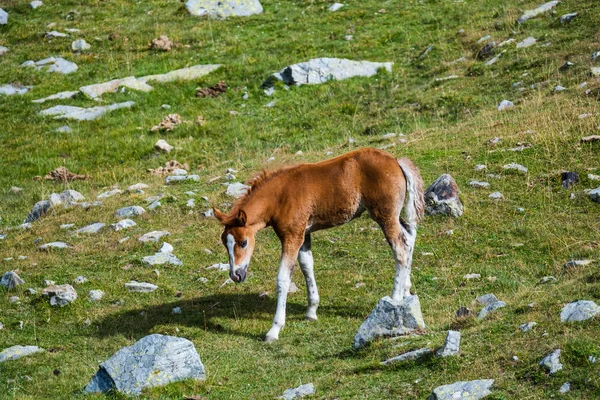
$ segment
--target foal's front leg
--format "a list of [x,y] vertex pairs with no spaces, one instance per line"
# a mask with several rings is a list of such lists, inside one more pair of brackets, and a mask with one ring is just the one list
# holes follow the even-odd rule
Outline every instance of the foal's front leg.
[[316,312],[320,301],[318,290],[314,274],[314,262],[311,247],[311,238],[310,234],[305,234],[304,241],[300,249],[298,256],[298,260],[306,282],[308,303],[308,307],[306,315],[306,320],[313,321],[317,320],[317,316]]
[[298,251],[303,239],[291,238],[293,239],[282,239],[282,254],[277,279],[277,295],[278,293],[277,307],[272,327],[267,334],[264,340],[268,343],[278,340],[279,333],[285,324],[287,297],[291,281],[291,277]]

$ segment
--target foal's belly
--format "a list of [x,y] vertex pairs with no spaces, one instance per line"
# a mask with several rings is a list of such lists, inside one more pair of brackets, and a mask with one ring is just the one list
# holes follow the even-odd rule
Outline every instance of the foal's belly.
[[325,217],[317,215],[309,219],[306,229],[306,233],[314,232],[320,230],[327,229],[345,224],[361,216],[366,209],[359,205],[351,209],[340,209],[333,212]]

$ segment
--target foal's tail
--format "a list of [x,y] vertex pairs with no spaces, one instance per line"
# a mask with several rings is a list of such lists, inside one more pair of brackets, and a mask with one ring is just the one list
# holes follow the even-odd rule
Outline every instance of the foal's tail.
[[406,183],[406,203],[404,207],[406,221],[411,228],[416,228],[418,222],[423,218],[424,212],[424,204],[423,183],[418,169],[410,159],[406,158],[402,158],[397,160],[400,167],[405,177]]

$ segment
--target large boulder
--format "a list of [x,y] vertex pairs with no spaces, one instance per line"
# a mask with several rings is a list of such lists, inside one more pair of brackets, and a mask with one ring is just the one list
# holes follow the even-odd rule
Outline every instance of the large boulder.
[[207,16],[214,18],[224,19],[231,16],[248,16],[262,13],[263,8],[259,0],[188,0],[185,5],[190,14],[194,16]]
[[425,329],[425,324],[422,316],[420,304],[418,296],[413,295],[397,301],[387,296],[381,299],[361,326],[355,336],[353,346],[356,349],[362,347],[373,339],[379,337],[388,337],[404,335],[420,330]]
[[99,392],[107,392],[113,390],[130,395],[139,395],[145,389],[187,379],[206,380],[205,369],[192,342],[187,339],[157,334],[152,334],[141,339],[133,345],[120,349],[108,360],[100,364],[98,371],[83,390],[88,393]]
[[494,379],[484,379],[486,380],[461,381],[446,385],[440,386],[434,389],[432,394],[427,400],[453,400],[457,399],[470,400],[475,400],[483,398],[491,394],[490,389],[494,382]]
[[357,76],[368,77],[375,75],[381,67],[391,73],[393,62],[385,62],[357,61],[345,59],[329,58],[319,58],[309,60],[309,61],[291,65],[283,69],[274,75],[264,83],[264,86],[271,86],[273,82],[273,78],[280,80],[289,85],[316,84],[320,84],[332,80],[342,80]]
[[425,211],[426,215],[444,215],[454,217],[460,217],[463,213],[463,206],[459,198],[460,190],[451,175],[447,174],[443,174],[434,181],[426,190],[424,194],[425,202]]

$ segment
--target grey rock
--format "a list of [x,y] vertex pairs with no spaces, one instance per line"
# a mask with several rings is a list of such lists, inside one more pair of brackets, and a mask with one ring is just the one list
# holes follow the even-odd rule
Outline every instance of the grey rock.
[[9,303],[13,304],[14,303],[20,304],[20,298],[17,296],[13,296],[9,297]]
[[[32,224],[28,222],[26,222],[22,224],[15,227],[15,229],[22,230],[28,230],[32,228]],[[41,239],[42,238],[39,238],[35,240]],[[35,241],[33,242],[36,243]]]
[[10,360],[16,360],[26,356],[44,351],[43,349],[36,346],[26,346],[16,345],[5,349],[0,352],[0,363]]
[[562,184],[561,182],[561,184],[563,189],[568,189],[579,182],[579,174],[575,172],[562,172],[561,177]]
[[481,188],[486,189],[490,187],[490,184],[487,182],[479,181],[475,180],[471,180],[468,184],[474,188]]
[[466,274],[463,278],[467,280],[480,279],[481,277],[481,275],[476,273],[469,273],[471,274]]
[[496,42],[493,42],[493,41],[486,44],[480,49],[476,55],[476,58],[480,60],[486,59],[492,56],[496,47]]
[[541,284],[545,284],[551,282],[555,282],[557,279],[553,276],[545,276],[547,277],[542,277],[539,282]]
[[94,223],[76,230],[76,233],[83,234],[95,234],[99,232],[100,230],[106,226],[106,224],[102,223]]
[[233,16],[248,16],[262,13],[263,8],[259,0],[224,0],[220,1],[216,0],[188,0],[185,5],[190,14],[194,16],[207,16],[213,18],[224,19]]
[[600,67],[591,67],[591,74],[595,77],[600,77]]
[[160,251],[151,256],[147,256],[142,258],[143,263],[151,266],[158,265],[169,264],[171,265],[182,266],[183,262],[174,255],[172,253]]
[[514,103],[508,100],[502,100],[497,107],[498,111],[501,111],[511,109],[515,107]]
[[559,23],[565,24],[570,22],[578,16],[578,13],[576,12],[572,13],[570,13],[562,15],[559,20],[561,22]]
[[515,163],[510,163],[503,166],[504,171],[505,170],[515,170],[522,173],[526,173],[529,171],[528,170],[525,166]]
[[195,200],[193,199],[189,199],[186,204],[187,207],[190,208],[195,208]]
[[118,231],[131,228],[132,227],[138,225],[133,220],[129,219],[124,219],[114,224],[112,224],[113,230]]
[[586,191],[587,194],[590,199],[591,200],[595,202],[600,203],[600,187],[594,189]]
[[77,299],[77,294],[75,290],[72,286],[68,284],[62,285],[51,285],[46,288],[42,291],[42,295],[50,297],[50,302],[51,306],[56,306],[63,307],[71,303]]
[[463,206],[459,197],[460,191],[454,179],[448,174],[444,174],[439,177],[427,188],[424,194],[425,202],[425,211],[426,215],[444,215],[454,217],[462,216],[463,212]]
[[129,206],[127,207],[121,208],[116,211],[115,214],[118,218],[126,218],[135,217],[143,214],[146,212],[145,209],[139,206]]
[[174,307],[172,310],[172,314],[182,314],[183,312],[181,308],[182,307]]
[[592,318],[599,314],[600,314],[600,307],[595,302],[588,300],[578,300],[580,301],[573,302],[566,305],[562,308],[560,316],[561,322],[575,322],[584,321]]
[[161,83],[165,83],[177,81],[185,81],[194,80],[208,74],[216,69],[220,68],[221,64],[213,64],[211,65],[197,65],[176,70],[174,70],[164,74],[151,75],[137,78],[138,81],[145,83],[152,81]]
[[137,183],[133,185],[132,185],[127,188],[127,192],[137,192],[142,191],[149,188],[149,185],[148,185],[144,183]]
[[[575,65],[573,62],[567,61],[558,69],[561,71],[565,71],[569,69],[570,68]],[[581,120],[581,115],[580,118]]]
[[276,103],[276,101],[272,101],[270,102],[266,104],[265,103],[265,107],[270,108],[274,107]]
[[64,91],[46,97],[34,100],[31,101],[34,103],[43,103],[47,101],[63,99],[68,99],[72,98],[80,92],[76,91]]
[[461,335],[459,331],[454,331],[450,330],[447,334],[445,341],[444,346],[437,351],[436,354],[441,357],[454,356],[459,353]]
[[0,281],[0,285],[4,286],[6,289],[10,290],[15,288],[16,286],[24,284],[24,280],[21,278],[19,276],[16,272],[12,271],[10,271],[3,274],[1,279]]
[[88,108],[84,108],[80,107],[59,105],[39,112],[42,116],[53,116],[57,119],[71,119],[83,121],[95,120],[103,116],[108,112],[123,108],[130,108],[136,104],[132,101],[128,101],[121,103],[117,103],[106,106],[100,106]]
[[520,42],[517,43],[516,47],[519,48],[526,48],[534,45],[537,41],[535,38],[530,36],[526,38]]
[[433,350],[429,348],[423,348],[417,350],[411,351],[397,356],[381,362],[382,365],[389,365],[401,362],[412,361],[416,360],[423,357],[433,353]]
[[70,35],[61,32],[55,31],[50,31],[45,33],[45,37],[46,39],[61,38],[67,37]]
[[565,382],[561,387],[559,390],[559,393],[564,394],[569,392],[571,388],[571,386],[569,382]]
[[[183,176],[184,176],[188,175],[188,171],[184,170],[186,169],[177,168],[172,171],[172,175]],[[190,193],[188,192],[187,192],[185,193]]]
[[130,395],[139,395],[144,389],[168,384],[186,379],[205,380],[206,374],[205,369],[192,342],[186,339],[156,334],[152,334],[141,339],[133,345],[120,349],[108,360],[100,364],[99,370],[84,389],[86,393],[116,391]]
[[232,197],[237,198],[238,198],[244,195],[250,187],[239,182],[234,182],[236,183],[227,184],[227,187],[226,194]]
[[5,85],[0,85],[0,95],[4,95],[8,96],[15,95],[22,95],[26,93],[31,89],[32,89],[32,86],[25,86],[10,84],[3,84]]
[[150,283],[145,282],[129,281],[131,282],[125,283],[125,287],[131,292],[135,292],[148,293],[155,291],[159,287],[155,285]]
[[333,12],[337,11],[343,7],[344,7],[344,4],[340,3],[335,3],[328,7],[328,11]]
[[164,253],[172,253],[174,249],[173,246],[166,242],[164,242],[162,246],[159,251],[159,252]]
[[0,56],[1,56],[8,52],[9,50],[8,48],[4,46],[0,46]]
[[446,385],[440,386],[434,389],[432,394],[427,400],[454,400],[458,399],[469,400],[475,400],[483,398],[491,394],[490,389],[494,382],[493,378],[483,380],[461,381]]
[[42,6],[43,4],[43,2],[39,0],[34,0],[36,1],[33,1],[29,4],[32,9],[35,9]]
[[148,206],[149,211],[150,210],[153,210],[162,206],[161,202],[158,200],[156,200]]
[[504,196],[499,192],[494,192],[488,195],[489,198],[495,200],[503,200],[504,198]]
[[40,250],[62,249],[67,249],[71,247],[67,244],[63,242],[58,241],[56,242],[52,242],[44,244],[39,247]]
[[546,369],[551,375],[563,369],[563,365],[560,362],[561,349],[556,349],[551,353],[546,356],[540,361],[539,365]]
[[88,282],[89,281],[86,277],[82,276],[78,276],[74,279],[73,283],[76,284],[84,284]]
[[89,293],[89,300],[94,302],[96,301],[100,301],[103,297],[105,293],[101,290],[90,290]]
[[175,183],[187,181],[199,182],[200,180],[199,176],[194,174],[192,175],[183,175],[185,176],[179,175],[175,175],[167,176],[166,179],[166,184],[170,184]]
[[220,271],[229,271],[230,267],[230,265],[225,263],[219,263],[206,267],[207,270],[212,270],[212,269]]
[[558,0],[554,0],[543,4],[534,9],[525,11],[519,18],[517,21],[520,24],[524,22],[541,14],[549,11],[556,6],[559,2]]
[[489,315],[489,313],[494,311],[500,308],[506,307],[506,303],[502,301],[498,301],[496,302],[486,306],[480,311],[478,315],[478,319],[483,319]]
[[[392,62],[387,62],[383,63],[366,61],[355,61],[346,59],[328,58],[317,58],[302,63],[290,65],[272,76],[288,85],[321,84],[331,80],[342,80],[357,76],[368,77],[375,75],[380,68],[383,68],[390,72],[392,71]],[[267,81],[264,85],[269,86]]]
[[52,209],[52,203],[48,200],[43,200],[36,203],[26,218],[24,222],[29,223],[33,222],[42,217],[48,214]]
[[169,144],[163,139],[160,139],[155,143],[154,148],[157,150],[166,153],[170,152],[174,147]]
[[596,260],[584,259],[582,260],[572,260],[565,263],[564,268],[569,269],[569,268],[584,267],[593,263]]
[[101,83],[84,86],[79,88],[79,91],[87,97],[91,99],[99,101],[104,93],[114,93],[123,87],[134,90],[145,92],[149,92],[153,90],[153,87],[144,82],[139,79],[137,79],[133,76],[129,76],[129,77],[117,79]]
[[315,387],[313,383],[309,383],[307,384],[301,385],[295,388],[286,389],[283,394],[280,398],[284,400],[290,400],[303,397],[312,395],[316,393]]
[[396,301],[387,296],[381,299],[361,326],[354,338],[353,348],[357,349],[363,346],[375,338],[405,335],[415,331],[425,329],[425,324],[421,312],[418,296],[414,295],[406,297],[402,300]]
[[265,90],[264,91],[265,95],[270,96],[271,96],[275,93],[275,89],[274,87],[270,87]]
[[61,126],[54,131],[57,133],[71,133],[74,131],[68,126]]
[[519,325],[519,329],[523,332],[527,332],[533,329],[537,324],[538,323],[531,321],[533,322],[530,322]]
[[170,235],[171,234],[167,231],[151,231],[141,236],[138,240],[142,242],[153,242],[155,243],[159,241],[162,237]]
[[79,39],[72,42],[72,46],[71,46],[73,51],[81,52],[87,50],[91,49],[91,45],[88,43],[83,39]]
[[553,90],[554,93],[565,91],[568,89],[560,85],[558,85],[554,87]]
[[8,13],[1,8],[0,9],[0,25],[6,25],[8,22]]
[[[46,59],[35,62],[31,64],[27,63],[21,64],[24,66],[29,66],[34,68],[38,70],[42,70],[48,72],[52,72],[64,74],[69,74],[74,72],[78,70],[78,66],[74,63],[60,57],[55,58],[51,57]],[[50,32],[46,34],[56,35],[61,33],[55,32]]]
[[97,199],[105,199],[122,193],[123,192],[119,189],[113,189],[102,193],[97,196]]

